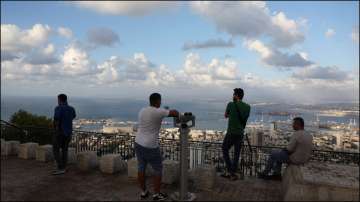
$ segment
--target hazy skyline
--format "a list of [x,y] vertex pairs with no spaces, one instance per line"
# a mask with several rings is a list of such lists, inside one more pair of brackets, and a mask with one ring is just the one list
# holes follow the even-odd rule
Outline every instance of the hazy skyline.
[[139,98],[146,97],[152,92],[157,91],[168,97],[190,99],[217,99],[231,96],[233,87],[242,87],[245,91],[245,99],[255,101],[306,103],[315,103],[331,101],[354,102],[359,100],[359,2],[179,2],[83,2],[1,2],[1,95],[53,96],[63,91],[70,96],[91,97],[124,97]]

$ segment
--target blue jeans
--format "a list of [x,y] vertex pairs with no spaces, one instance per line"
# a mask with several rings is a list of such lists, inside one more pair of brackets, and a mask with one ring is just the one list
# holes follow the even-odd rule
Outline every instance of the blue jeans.
[[274,175],[281,175],[281,171],[282,163],[288,163],[289,161],[289,156],[287,151],[283,150],[274,150],[276,151],[272,151],[270,156],[267,162],[264,172],[266,175],[272,170]]
[[140,172],[145,173],[146,167],[148,163],[151,165],[154,171],[156,176],[161,176],[162,174],[162,167],[163,169],[162,161],[162,157],[160,152],[160,148],[147,148],[140,145],[135,142],[135,151],[138,163],[138,172]]
[[[243,134],[226,134],[223,142],[222,147],[223,157],[228,171],[232,174],[233,174],[236,172],[238,165],[240,154],[242,141],[243,139]],[[229,154],[229,151],[232,146],[234,146],[234,158],[232,162],[231,162]]]

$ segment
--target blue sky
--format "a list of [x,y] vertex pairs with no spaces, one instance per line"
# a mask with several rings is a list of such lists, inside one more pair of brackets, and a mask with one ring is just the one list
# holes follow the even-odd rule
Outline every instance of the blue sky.
[[[233,6],[223,2],[212,2],[208,4],[163,2],[111,2],[113,9],[89,3],[55,2],[1,2],[2,44],[6,44],[2,49],[2,95],[26,94],[30,95],[47,94],[63,91],[81,96],[97,96],[114,97],[127,95],[114,94],[112,90],[126,91],[130,88],[137,89],[138,93],[128,92],[129,96],[140,96],[151,91],[172,92],[173,96],[189,96],[200,95],[206,89],[215,89],[213,97],[230,95],[233,87],[242,87],[250,91],[252,100],[262,100],[318,102],[329,100],[358,101],[359,44],[358,37],[359,2],[286,2],[282,1],[247,5],[247,2],[233,2]],[[18,34],[29,40],[30,35],[26,36],[36,24],[40,24],[42,32],[47,25],[51,31],[46,35],[47,39],[36,44],[22,43],[3,37],[3,30],[11,30],[4,35]],[[58,62],[47,64],[30,64],[23,59],[40,55],[36,52],[50,44],[56,49],[45,57],[55,58]],[[79,64],[81,59],[91,61],[65,68],[66,60],[64,56],[67,51],[70,59],[75,58]],[[65,37],[56,33],[60,26],[72,31],[72,37]],[[210,40],[232,41],[232,48],[225,45],[211,45]],[[298,99],[288,99],[289,92],[296,96],[305,92],[310,93]],[[92,28],[98,30],[98,34],[93,37],[95,41],[89,40],[89,32]],[[165,65],[168,71],[167,78],[159,70],[161,65]],[[244,8],[259,13],[261,18],[245,12]],[[182,49],[186,42],[195,46],[187,51]],[[119,40],[105,38],[107,30]],[[16,59],[3,59],[6,54],[16,55]],[[275,40],[290,41],[287,45],[279,45]],[[341,93],[341,98],[333,96],[334,88]],[[114,65],[105,64],[113,55],[117,58],[112,60]],[[12,29],[5,25],[13,25],[18,28],[17,33]],[[193,89],[184,95],[182,88]],[[335,34],[325,34],[330,28]],[[206,48],[195,48],[201,43]],[[329,89],[319,92],[326,85]],[[218,62],[210,65],[215,58]],[[254,78],[250,82],[246,77]],[[133,73],[140,76],[129,76]]]

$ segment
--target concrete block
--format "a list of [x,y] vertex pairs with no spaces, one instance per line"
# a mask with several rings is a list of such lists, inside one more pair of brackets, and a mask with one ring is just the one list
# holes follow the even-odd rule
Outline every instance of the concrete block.
[[1,139],[1,156],[5,156],[6,152],[5,147],[5,140],[3,139]]
[[166,184],[172,184],[178,181],[179,179],[180,172],[179,163],[178,161],[168,160],[164,160],[163,163],[162,180],[163,183]]
[[[127,162],[128,177],[131,178],[137,178],[138,170],[138,163],[136,158],[131,158],[133,159],[129,159]],[[152,176],[154,172],[151,166],[149,165],[147,165],[145,172],[145,174],[147,177]]]
[[29,142],[28,143],[20,144],[19,147],[18,157],[24,159],[35,159],[36,155],[36,150],[39,145],[37,144],[39,143]]
[[75,164],[77,163],[77,159],[76,150],[74,147],[69,147],[68,150],[68,155],[67,164]]
[[121,155],[115,154],[109,154],[102,156],[100,159],[100,170],[104,173],[112,174],[115,173],[125,171],[127,168],[126,162],[123,160],[122,159]]
[[203,190],[208,190],[206,191],[212,190],[213,187],[215,183],[216,175],[216,170],[215,166],[209,165],[202,165],[202,166],[191,169],[189,173],[189,179],[193,181],[194,186],[198,189]]
[[36,153],[36,160],[39,161],[46,162],[54,160],[53,149],[52,145],[43,145],[38,147],[37,146]]
[[20,142],[18,141],[2,141],[1,149],[2,151],[2,155],[6,156],[17,155],[18,155],[19,148]]
[[83,171],[88,171],[94,169],[98,167],[98,161],[96,151],[87,151],[85,152],[81,152],[77,154],[77,160],[78,168]]

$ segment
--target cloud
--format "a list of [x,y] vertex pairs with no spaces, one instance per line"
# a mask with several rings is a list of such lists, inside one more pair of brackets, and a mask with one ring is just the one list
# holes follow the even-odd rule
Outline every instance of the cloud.
[[71,29],[64,27],[59,27],[58,30],[57,29],[59,35],[69,39],[72,38],[73,34]]
[[37,49],[32,51],[25,56],[24,57],[23,61],[27,63],[35,65],[44,64],[49,64],[58,63],[59,61],[59,60],[55,55],[55,49],[54,45],[50,43],[46,47]]
[[46,43],[47,43],[52,30],[48,25],[36,24],[30,29],[21,30],[17,25],[11,24],[1,24],[1,51],[6,51],[10,54],[18,54],[25,51],[41,46]]
[[198,49],[216,48],[226,48],[233,47],[235,46],[231,38],[230,40],[226,41],[222,39],[209,39],[203,42],[188,42],[184,44],[182,50]]
[[118,42],[119,42],[119,37],[115,32],[110,29],[106,28],[95,28],[91,29],[87,32],[88,42],[96,46],[112,46]]
[[249,40],[244,43],[250,51],[255,51],[261,55],[261,61],[266,64],[270,66],[275,67],[281,70],[289,70],[289,68],[294,67],[305,67],[310,65],[314,63],[310,61],[307,58],[307,57],[306,53],[292,53],[294,54],[283,53],[280,51],[274,48],[268,47],[258,40]]
[[95,11],[99,13],[105,14],[116,15],[142,16],[158,10],[168,9],[172,7],[177,6],[177,2],[147,1],[138,1],[134,2],[130,1],[80,1],[75,3],[80,7]]
[[359,26],[355,26],[352,31],[351,35],[351,39],[355,42],[359,43]]
[[326,33],[325,31],[325,36],[326,38],[330,38],[336,34],[334,33],[336,33],[334,29],[328,28],[330,29],[327,29]]
[[304,34],[300,31],[300,27],[304,25],[304,20],[297,21],[287,18],[283,12],[274,13],[272,16],[265,2],[248,2],[244,1],[232,2],[212,2],[198,1],[196,2],[192,2],[191,5],[194,11],[204,16],[216,25],[219,30],[226,32],[234,36],[241,36],[247,39],[252,39],[263,36],[266,36],[271,38],[274,44],[280,47],[289,47],[296,43],[302,42],[305,39]]
[[82,75],[91,74],[95,72],[96,68],[96,64],[91,59],[89,55],[86,50],[83,49],[75,43],[73,43],[68,45],[65,49],[64,54],[61,56],[62,68],[64,74],[69,75],[75,76],[76,75]]
[[308,67],[300,70],[296,72],[294,72],[292,76],[295,78],[302,79],[313,79],[332,80],[342,81],[349,78],[349,74],[346,72],[339,69],[338,67],[334,66],[327,67],[317,66],[310,66]]

